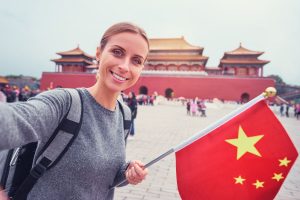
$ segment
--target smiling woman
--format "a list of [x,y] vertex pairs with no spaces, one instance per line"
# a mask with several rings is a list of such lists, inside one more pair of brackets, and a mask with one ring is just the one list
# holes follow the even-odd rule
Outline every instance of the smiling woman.
[[[148,41],[143,32],[139,33],[131,31],[122,32],[118,32],[114,30],[115,35],[107,34],[106,33],[101,41],[101,45],[97,49],[96,58],[98,62],[99,66],[98,76],[97,83],[92,87],[88,89],[91,93],[97,100],[102,101],[102,105],[107,106],[108,109],[114,109],[114,105],[110,99],[114,99],[118,96],[120,91],[124,90],[132,86],[137,81],[144,66],[144,63],[146,59],[149,48]],[[129,29],[127,27],[125,30]],[[109,34],[111,32],[108,30]],[[110,37],[106,36],[110,35]],[[111,102],[112,104],[108,103]]]
[[[117,98],[121,91],[131,87],[138,79],[143,68],[149,49],[148,39],[144,31],[135,25],[128,23],[120,23],[112,26],[105,32],[96,54],[99,69],[96,84],[89,88],[77,88],[83,106],[82,123],[77,137],[68,150],[55,166],[46,172],[37,182],[29,193],[27,199],[35,200],[62,199],[104,199],[108,200],[113,199],[114,190],[109,188],[125,178],[131,184],[137,184],[144,180],[147,174],[144,164],[138,161],[125,162],[125,145],[122,109],[130,113],[129,108],[117,102]],[[13,148],[33,142],[38,142],[37,154],[47,143],[52,134],[68,111],[73,100],[65,89],[57,89],[44,92],[26,102],[6,104],[0,103],[0,150]],[[0,190],[0,199],[2,200],[4,193]]]

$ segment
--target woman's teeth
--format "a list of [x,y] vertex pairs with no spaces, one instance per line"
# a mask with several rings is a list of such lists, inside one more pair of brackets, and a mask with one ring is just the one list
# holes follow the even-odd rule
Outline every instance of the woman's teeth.
[[125,81],[127,79],[125,78],[120,76],[113,72],[112,71],[112,75],[117,79],[121,81]]

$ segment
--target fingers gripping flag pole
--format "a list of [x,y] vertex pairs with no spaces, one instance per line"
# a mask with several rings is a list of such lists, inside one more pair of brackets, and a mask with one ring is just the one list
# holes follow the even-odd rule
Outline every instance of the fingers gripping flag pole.
[[[223,166],[217,163],[217,169],[213,169],[213,175],[210,179],[204,176],[210,169],[213,165],[210,164],[210,159],[213,154],[219,155],[218,159],[224,160],[223,165],[229,162],[222,158],[223,150],[218,150],[218,146],[211,138],[211,136],[216,136],[221,135],[223,131],[217,134],[208,134],[221,129],[225,124],[232,124],[228,127],[234,127],[232,123],[231,123],[232,119],[239,118],[239,115],[250,112],[251,116],[256,115],[256,113],[259,109],[254,112],[252,108],[260,102],[266,98],[274,96],[277,91],[273,88],[267,88],[265,92],[250,101],[214,123],[198,133],[197,133],[185,141],[167,151],[145,165],[147,168],[175,151],[176,155],[176,167],[178,188],[182,199],[224,199],[224,196],[220,196],[213,197],[213,194],[219,194],[211,189],[220,189],[215,182],[219,182],[224,178],[218,174],[222,174],[222,168]],[[237,150],[235,159],[241,160],[252,153],[262,156],[259,151],[255,148],[254,144],[263,137],[256,137],[252,138],[251,137],[252,146],[248,145],[250,149],[237,148],[239,140],[235,140],[230,138],[224,140],[221,144],[226,146],[232,151]],[[236,181],[238,185],[243,185],[246,179],[243,175],[236,175],[235,177],[231,177],[232,181]],[[247,137],[243,123],[232,133],[236,132],[240,134],[242,139],[243,138]],[[250,186],[261,188],[264,183],[260,179],[251,181],[255,184]],[[278,172],[274,172],[274,176],[275,180],[282,180],[283,174]],[[296,158],[292,160],[289,158],[281,158],[283,165],[287,162],[293,162]],[[112,187],[113,188],[125,184],[127,180],[123,180]],[[210,180],[212,178],[214,183],[210,184],[210,188],[204,187]],[[193,150],[195,146],[200,148],[203,147],[202,151],[196,152]],[[238,194],[227,189],[224,190],[234,195]],[[244,188],[239,188],[247,194],[249,192]],[[209,154],[210,148],[215,149],[215,152],[211,152],[212,154]],[[234,197],[230,196],[231,199],[240,198],[239,196]],[[201,160],[201,158],[205,158],[208,157],[208,160]],[[286,174],[290,168],[287,168],[285,172]],[[279,129],[284,129],[280,124]],[[196,169],[203,169],[200,172]],[[246,146],[242,143],[241,147]],[[200,145],[196,144],[200,142],[202,143]],[[252,163],[253,165],[257,167],[255,163]],[[288,137],[289,144],[291,143]],[[221,185],[220,187],[227,188]],[[207,191],[208,194],[202,191]],[[220,194],[224,195],[224,192]]]

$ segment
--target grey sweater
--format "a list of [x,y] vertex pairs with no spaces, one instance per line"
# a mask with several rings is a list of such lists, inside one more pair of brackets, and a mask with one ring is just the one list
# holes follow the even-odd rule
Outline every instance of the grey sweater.
[[[109,186],[123,178],[127,165],[125,162],[125,146],[122,114],[117,105],[115,111],[108,110],[98,104],[86,89],[80,89],[83,99],[83,122],[78,136],[69,149],[56,166],[52,168],[41,177],[28,196],[28,200],[60,200],[58,199],[67,200],[106,200],[113,199],[113,190],[109,191]],[[20,103],[6,104],[0,103],[0,150],[14,148],[34,141],[38,141],[38,150],[41,149],[58,125],[63,116],[65,115],[70,104],[70,97],[64,90],[58,89],[56,90],[44,92],[24,103]]]

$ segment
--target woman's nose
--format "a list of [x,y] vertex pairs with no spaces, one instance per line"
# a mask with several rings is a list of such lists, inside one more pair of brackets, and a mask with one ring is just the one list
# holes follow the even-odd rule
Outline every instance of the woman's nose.
[[128,59],[124,59],[124,61],[123,62],[119,64],[119,68],[125,72],[129,71],[130,65],[130,61]]

